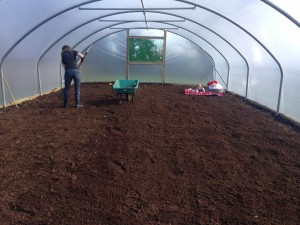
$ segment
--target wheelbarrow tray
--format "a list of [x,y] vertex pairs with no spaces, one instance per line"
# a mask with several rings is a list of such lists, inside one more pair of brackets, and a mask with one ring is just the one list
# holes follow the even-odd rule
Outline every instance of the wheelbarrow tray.
[[131,94],[133,95],[136,91],[138,87],[139,83],[139,80],[117,80],[114,82],[113,89],[114,93],[117,95],[127,94]]

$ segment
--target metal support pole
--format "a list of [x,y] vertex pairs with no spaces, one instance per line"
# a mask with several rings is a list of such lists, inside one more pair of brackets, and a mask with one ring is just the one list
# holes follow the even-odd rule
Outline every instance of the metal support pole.
[[129,79],[129,37],[128,39],[129,35],[129,29],[127,29],[127,47],[126,52],[127,50],[126,55],[126,63],[127,61],[126,65],[127,67],[126,70],[126,79]]
[[164,32],[164,38],[163,53],[163,58],[162,73],[162,83],[163,85],[166,81],[165,71],[166,65],[166,37],[167,33],[165,29]]
[[4,109],[7,105],[6,104],[5,92],[4,85],[4,80],[2,68],[1,69],[1,82],[2,90],[3,104]]

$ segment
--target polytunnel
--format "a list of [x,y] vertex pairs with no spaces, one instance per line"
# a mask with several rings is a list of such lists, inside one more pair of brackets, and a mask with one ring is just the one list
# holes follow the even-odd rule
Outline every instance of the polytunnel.
[[[237,94],[266,107],[295,121],[300,123],[300,93],[297,89],[300,84],[300,68],[299,63],[300,45],[299,14],[300,2],[292,0],[283,1],[277,0],[232,0],[220,1],[198,0],[193,1],[179,0],[131,0],[127,1],[115,0],[49,0],[39,1],[1,0],[0,5],[1,37],[0,35],[1,81],[0,104],[5,107],[27,98],[40,95],[63,86],[63,78],[60,57],[61,47],[66,44],[77,50],[89,54],[82,69],[84,82],[112,81],[118,79],[136,78],[143,82],[172,83],[184,84],[205,83],[214,78],[223,85],[227,91]],[[129,42],[135,39],[155,40],[163,58],[157,62],[134,62],[129,60]]]

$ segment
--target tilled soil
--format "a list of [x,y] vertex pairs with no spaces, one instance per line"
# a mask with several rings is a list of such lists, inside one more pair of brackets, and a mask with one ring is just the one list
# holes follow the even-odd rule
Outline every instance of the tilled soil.
[[132,102],[123,99],[120,104],[110,85],[105,83],[82,84],[81,97],[84,108],[75,109],[73,91],[68,109],[63,109],[58,91],[18,105],[20,110],[13,106],[0,111],[0,225],[20,224],[25,225],[163,225],[250,224],[278,224],[300,225],[300,133],[299,128],[278,116],[235,95],[226,92],[223,97],[211,96],[188,96],[183,94],[184,86],[149,84],[140,84]]

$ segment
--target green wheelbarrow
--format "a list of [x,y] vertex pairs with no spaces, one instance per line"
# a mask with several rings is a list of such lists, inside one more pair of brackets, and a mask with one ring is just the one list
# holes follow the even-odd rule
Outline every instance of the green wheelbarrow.
[[122,96],[125,96],[126,101],[129,101],[129,97],[131,96],[132,104],[133,102],[133,97],[135,93],[138,88],[139,84],[139,80],[116,80],[112,86],[114,95],[118,96],[119,104],[121,104],[122,98]]

